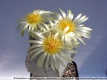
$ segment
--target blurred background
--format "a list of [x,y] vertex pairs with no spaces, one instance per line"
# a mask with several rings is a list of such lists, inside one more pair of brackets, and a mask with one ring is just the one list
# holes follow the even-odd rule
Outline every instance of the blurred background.
[[27,51],[28,47],[29,49],[29,44],[27,43],[28,39],[28,35],[27,32],[26,32],[24,37],[21,36],[16,30],[18,24],[17,21],[27,13],[31,12],[34,10],[40,9],[53,11],[54,12],[60,12],[58,8],[60,8],[66,12],[68,11],[66,10],[72,10],[75,18],[79,13],[81,13],[89,17],[89,19],[85,22],[83,23],[85,24],[89,27],[93,29],[91,38],[89,39],[85,39],[84,37],[86,44],[86,46],[81,43],[81,47],[77,49],[78,53],[75,55],[74,60],[77,64],[79,75],[81,77],[106,77],[107,67],[107,41],[107,10],[106,8],[107,4],[107,0],[0,0],[0,77],[29,77],[30,75],[26,68],[25,63]]

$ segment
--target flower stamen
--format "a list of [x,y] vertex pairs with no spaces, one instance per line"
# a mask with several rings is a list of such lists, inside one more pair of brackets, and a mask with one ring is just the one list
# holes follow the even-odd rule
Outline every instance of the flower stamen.
[[58,53],[62,46],[62,41],[58,39],[54,38],[54,36],[52,35],[50,36],[44,40],[43,44],[44,48],[44,50],[48,53],[53,54]]
[[40,22],[41,22],[42,19],[40,14],[38,13],[32,13],[34,12],[27,14],[26,17],[26,21],[31,24],[36,23],[36,24]]
[[61,31],[62,29],[62,31],[67,27],[69,27],[68,31],[65,33],[74,32],[76,28],[75,25],[75,23],[69,19],[67,18],[65,18],[59,21],[59,27]]

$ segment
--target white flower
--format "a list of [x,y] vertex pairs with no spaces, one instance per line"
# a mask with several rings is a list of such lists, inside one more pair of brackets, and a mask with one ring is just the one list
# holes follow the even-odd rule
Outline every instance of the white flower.
[[61,16],[59,13],[56,13],[57,19],[58,19],[57,22],[57,26],[60,31],[60,32],[64,33],[64,35],[65,43],[69,43],[67,44],[68,46],[68,48],[71,44],[76,43],[73,45],[78,45],[79,43],[78,38],[85,46],[85,43],[83,39],[82,40],[83,37],[88,38],[90,38],[91,33],[89,32],[93,29],[87,27],[83,24],[82,23],[86,21],[88,18],[89,17],[83,16],[81,17],[82,14],[79,14],[74,20],[73,18],[74,16],[70,10],[68,10],[67,15],[66,15],[64,11],[60,9],[60,10],[62,14]]
[[[66,51],[67,52],[63,42],[61,38],[62,38],[61,34],[57,33],[57,32],[53,30],[55,29],[48,31],[49,32],[41,33],[35,32],[35,40],[30,40],[27,42],[32,43],[32,45],[29,49],[28,55],[29,55],[33,54],[32,55],[31,59],[33,59],[39,55],[40,55],[40,56],[37,62],[37,66],[40,67],[45,66],[46,68],[47,69],[48,69],[48,65],[52,65],[51,66],[53,70],[58,69],[58,63],[59,63],[64,66],[65,66],[62,60],[61,60],[62,58],[66,60],[66,61],[70,63],[72,62],[72,58],[69,56],[67,56],[67,55]],[[72,50],[71,51],[72,53]]]
[[34,31],[37,30],[41,30],[44,28],[41,26],[45,26],[42,24],[44,24],[50,20],[54,20],[53,16],[52,18],[53,13],[51,11],[37,10],[32,11],[34,12],[29,13],[25,16],[20,19],[19,22],[18,29],[19,31],[22,26],[23,28],[21,34],[23,36],[25,32],[25,31],[28,27],[28,32]]

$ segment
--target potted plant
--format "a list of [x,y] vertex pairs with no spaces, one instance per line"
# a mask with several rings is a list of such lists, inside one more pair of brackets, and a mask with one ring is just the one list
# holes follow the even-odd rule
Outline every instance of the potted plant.
[[[21,34],[23,37],[26,29],[28,30],[29,41],[28,42],[30,43],[30,47],[28,50],[27,57],[25,62],[28,70],[31,74],[31,76],[36,77],[71,77],[74,75],[71,75],[67,76],[66,73],[70,72],[70,69],[72,74],[73,68],[74,68],[77,70],[73,72],[75,73],[76,71],[76,75],[73,76],[77,77],[78,77],[78,73],[76,64],[73,60],[73,56],[77,53],[76,48],[78,48],[80,46],[80,42],[82,42],[85,46],[85,43],[83,39],[83,37],[88,38],[90,38],[91,34],[92,33],[90,33],[92,29],[88,27],[87,27],[82,23],[84,22],[89,18],[84,15],[83,17],[80,13],[75,19],[73,13],[72,14],[71,10],[67,10],[67,15],[63,10],[59,9],[61,13],[60,15],[58,12],[54,12],[42,10],[34,10],[33,12],[29,13],[25,16],[20,19],[18,27],[17,26],[18,31],[23,27],[21,31]],[[68,67],[73,66],[70,68]]]

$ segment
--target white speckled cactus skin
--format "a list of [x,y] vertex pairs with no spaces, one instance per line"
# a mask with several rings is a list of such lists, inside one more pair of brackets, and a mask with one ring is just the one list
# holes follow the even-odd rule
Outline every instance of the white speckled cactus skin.
[[58,77],[59,76],[59,72],[58,71],[54,71],[50,68],[52,67],[50,65],[47,71],[45,68],[38,68],[36,64],[38,57],[33,60],[30,60],[30,56],[27,56],[26,61],[25,60],[26,68],[29,70],[27,71],[33,74],[33,77]]
[[[53,71],[50,65],[47,71],[44,67],[40,68],[37,67],[36,63],[38,59],[38,57],[36,57],[36,58],[32,60],[31,59],[30,60],[31,56],[27,56],[25,63],[26,67],[28,71],[28,72],[32,73],[32,76],[35,77],[61,77],[63,74],[64,69],[65,71],[65,67],[63,67],[63,66],[59,64],[59,70],[54,71],[54,69]],[[65,65],[66,65],[69,63],[67,62],[66,61],[62,59]],[[73,53],[71,56],[69,53],[69,56],[73,57]]]

